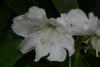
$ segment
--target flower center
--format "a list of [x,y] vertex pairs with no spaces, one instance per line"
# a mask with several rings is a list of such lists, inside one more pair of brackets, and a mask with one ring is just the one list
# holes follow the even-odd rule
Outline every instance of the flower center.
[[49,23],[48,22],[47,27],[54,29],[58,27],[57,26]]

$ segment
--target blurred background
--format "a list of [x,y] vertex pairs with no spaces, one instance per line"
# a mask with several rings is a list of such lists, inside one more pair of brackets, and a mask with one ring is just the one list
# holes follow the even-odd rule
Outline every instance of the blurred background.
[[[18,50],[18,46],[20,43],[24,38],[23,38],[19,36],[14,33],[13,32],[11,28],[13,18],[19,15],[23,14],[28,11],[29,7],[33,6],[37,6],[45,9],[46,13],[48,17],[48,18],[53,17],[55,18],[60,16],[60,13],[67,13],[70,9],[79,8],[81,9],[88,15],[89,12],[93,12],[96,16],[100,17],[100,0],[0,0],[0,67],[68,67],[69,63],[69,57],[67,56],[66,60],[63,62],[51,62],[45,59],[45,57],[43,58],[38,62],[34,62],[34,59],[35,53],[36,52],[32,51],[24,55]],[[95,55],[95,51],[93,50],[88,51],[88,53],[86,54],[83,53],[81,49],[80,51],[75,53],[71,58],[72,58],[72,67],[100,67],[100,58],[96,58]]]

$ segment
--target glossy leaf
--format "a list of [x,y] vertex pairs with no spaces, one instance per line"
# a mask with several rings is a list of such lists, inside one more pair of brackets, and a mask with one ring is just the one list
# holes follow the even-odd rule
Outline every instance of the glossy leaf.
[[78,50],[72,57],[71,60],[72,58],[72,67],[90,67],[90,65],[86,59],[84,55],[83,57]]
[[20,40],[16,39],[18,40],[14,40],[11,42],[5,43],[6,45],[0,47],[0,67],[11,67],[20,57],[21,59],[22,54],[20,52],[17,48],[19,43],[20,43]]

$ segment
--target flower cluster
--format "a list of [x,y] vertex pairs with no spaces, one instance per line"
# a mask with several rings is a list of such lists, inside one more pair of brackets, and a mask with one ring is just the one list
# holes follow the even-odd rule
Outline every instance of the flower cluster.
[[74,45],[74,40],[73,36],[76,35],[83,35],[81,36],[90,35],[97,35],[92,37],[91,42],[93,46],[96,50],[100,51],[100,39],[96,36],[99,36],[100,34],[99,21],[97,17],[92,13],[89,13],[88,18],[86,15],[82,10],[78,9],[73,9],[71,10],[67,13],[61,14],[61,16],[55,19],[56,18],[50,18],[48,19],[47,17],[44,9],[34,6],[30,8],[28,12],[24,14],[14,18],[13,21],[12,28],[15,33],[25,38],[22,42],[19,47],[22,53],[24,54],[32,50],[35,50],[36,54],[35,59],[35,61],[39,61],[42,57],[47,56],[47,59],[51,61],[57,61],[61,62],[65,60],[68,53],[65,51],[68,51],[70,56],[75,52]]

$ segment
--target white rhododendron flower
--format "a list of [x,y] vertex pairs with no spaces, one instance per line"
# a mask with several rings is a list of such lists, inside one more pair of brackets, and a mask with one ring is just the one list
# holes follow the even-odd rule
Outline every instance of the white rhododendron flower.
[[[91,38],[91,43],[94,49],[96,49],[97,53],[99,50],[100,52],[100,23],[97,17],[93,15],[95,14],[91,13],[93,12],[89,13],[88,18],[87,16],[82,10],[78,9],[72,9],[74,10],[70,10],[67,14],[61,14],[61,17],[57,18],[57,20],[58,24],[62,25],[63,28],[64,26],[64,30],[62,31],[69,33],[73,35],[91,35],[92,39]],[[97,37],[98,35],[99,37]]]
[[98,21],[97,17],[94,16],[93,13],[89,13],[89,19],[84,12],[82,10],[78,9],[74,9],[70,10],[67,14],[61,14],[61,17],[57,18],[57,22],[64,27],[64,28],[66,32],[71,34],[74,35],[85,35],[90,34],[95,31],[95,30],[97,27],[97,21]]
[[38,61],[43,57],[48,55],[47,59],[51,61],[58,61],[60,62],[65,60],[67,54],[66,50],[70,51],[69,52],[69,56],[71,56],[74,52],[75,51],[74,48],[74,38],[73,40],[72,35],[62,32],[61,30],[63,30],[63,28],[60,24],[56,24],[58,23],[56,19],[52,18],[51,19],[47,19],[44,9],[33,6],[33,7],[30,8],[28,12],[23,15],[21,15],[17,17],[15,17],[13,21],[15,22],[12,24],[12,28],[15,33],[21,36],[25,37],[25,38],[22,42],[19,47],[20,47],[21,52],[24,54],[34,49],[36,53],[35,60],[36,61]]

